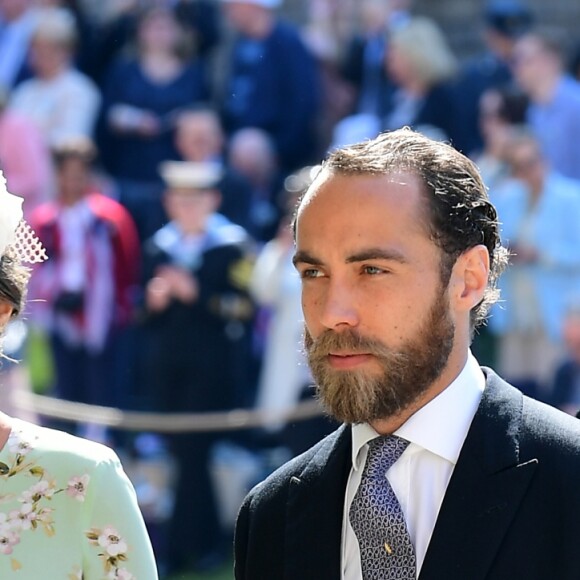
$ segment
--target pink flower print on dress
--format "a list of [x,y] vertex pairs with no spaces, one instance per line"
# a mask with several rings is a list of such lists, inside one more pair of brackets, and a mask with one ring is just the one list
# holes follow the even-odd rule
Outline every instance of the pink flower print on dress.
[[126,553],[128,549],[126,542],[122,539],[116,529],[110,526],[104,528],[98,537],[97,541],[99,546],[100,546],[104,549],[108,556],[117,557]]
[[107,576],[107,580],[136,580],[135,576],[125,568],[120,568],[110,572]]
[[120,535],[116,529],[111,526],[107,526],[102,529],[93,528],[86,532],[86,536],[91,544],[98,547],[102,550],[99,556],[102,560],[104,569],[107,574],[106,578],[113,580],[136,580],[133,574],[126,569],[122,564],[128,560],[127,552],[129,548],[126,542]]
[[17,531],[15,531],[13,523],[6,513],[0,513],[0,553],[6,555],[12,554],[14,546],[20,542],[20,536]]
[[40,501],[43,498],[51,499],[55,491],[54,487],[54,482],[50,482],[47,480],[41,480],[20,495],[19,501],[23,503],[31,503]]
[[12,531],[0,531],[0,553],[7,555],[12,554],[14,546],[20,542],[20,536],[16,532]]
[[35,522],[37,518],[37,514],[35,511],[32,503],[24,503],[19,510],[14,510],[10,512],[9,517],[12,522],[15,529],[24,530],[30,530],[33,526],[36,527]]
[[84,502],[90,478],[89,474],[85,474],[82,476],[76,476],[70,479],[68,482],[66,491],[67,495],[75,499],[80,502]]
[[11,434],[8,442],[8,446],[11,453],[24,456],[30,452],[32,448],[31,444],[27,441],[21,440],[18,436],[18,434]]

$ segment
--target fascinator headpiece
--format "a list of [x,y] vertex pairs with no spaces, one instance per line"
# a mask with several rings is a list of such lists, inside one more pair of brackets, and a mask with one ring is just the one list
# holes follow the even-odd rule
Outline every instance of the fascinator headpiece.
[[40,241],[23,217],[22,203],[23,199],[8,192],[5,178],[0,170],[0,258],[3,256],[9,246],[13,248],[21,262],[32,264],[41,262],[47,259],[46,252]]

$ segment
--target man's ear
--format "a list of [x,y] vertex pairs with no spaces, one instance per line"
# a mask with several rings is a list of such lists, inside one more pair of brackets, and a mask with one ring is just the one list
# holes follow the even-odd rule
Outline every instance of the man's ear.
[[0,332],[4,330],[12,316],[14,309],[10,303],[4,300],[0,300]]
[[490,259],[488,249],[483,245],[477,245],[463,252],[457,260],[454,266],[452,275],[453,291],[453,299],[459,309],[468,312],[474,307],[481,302],[488,284],[490,265]]

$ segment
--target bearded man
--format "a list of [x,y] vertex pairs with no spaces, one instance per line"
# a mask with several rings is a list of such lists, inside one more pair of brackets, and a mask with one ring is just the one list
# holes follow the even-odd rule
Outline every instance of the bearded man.
[[469,349],[475,328],[484,321],[490,305],[497,300],[496,281],[507,262],[507,252],[500,242],[498,217],[475,165],[454,149],[404,128],[331,153],[297,207],[295,222],[295,264],[302,281],[302,301],[305,323],[305,347],[322,404],[343,426],[314,447],[285,465],[250,492],[242,507],[236,527],[236,580],[304,580],[407,579],[434,580],[579,579],[580,561],[575,555],[580,532],[580,422],[525,396],[475,360]]

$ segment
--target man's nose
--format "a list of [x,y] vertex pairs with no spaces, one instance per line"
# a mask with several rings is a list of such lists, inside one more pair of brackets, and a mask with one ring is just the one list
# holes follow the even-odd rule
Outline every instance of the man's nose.
[[339,329],[343,327],[356,327],[359,323],[359,314],[353,289],[343,282],[339,281],[330,281],[327,287],[323,298],[321,312],[321,322],[326,328],[333,329]]

